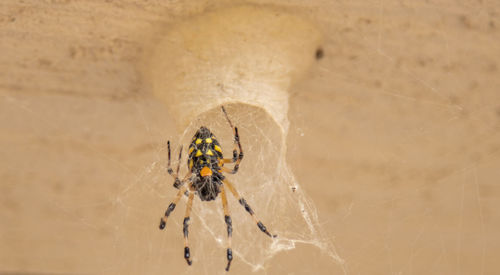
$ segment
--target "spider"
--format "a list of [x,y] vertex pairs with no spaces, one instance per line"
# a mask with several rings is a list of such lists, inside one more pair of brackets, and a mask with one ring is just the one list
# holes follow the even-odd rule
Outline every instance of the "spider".
[[[240,196],[232,183],[226,179],[223,173],[236,174],[239,168],[239,165],[244,156],[238,133],[238,128],[233,126],[223,106],[221,108],[230,126],[233,130],[234,138],[233,159],[224,159],[222,150],[218,141],[211,131],[206,127],[202,126],[195,134],[189,147],[187,164],[189,168],[187,175],[181,180],[178,176],[182,154],[182,146],[180,147],[177,167],[175,173],[171,167],[171,158],[170,141],[167,142],[168,148],[168,173],[174,178],[174,182],[173,186],[179,190],[175,198],[169,205],[164,215],[161,219],[159,227],[161,231],[165,228],[168,217],[175,208],[184,193],[188,198],[183,224],[184,244],[184,257],[188,265],[192,264],[190,249],[188,243],[188,228],[193,200],[195,193],[203,201],[208,201],[215,200],[220,192],[224,214],[224,218],[227,228],[227,265],[225,270],[229,271],[233,256],[231,247],[232,231],[232,222],[227,202],[226,187],[251,216],[260,230],[271,238],[275,238],[278,235],[272,235],[263,224],[256,216],[251,208],[244,198]],[[234,163],[233,169],[229,169],[223,166],[227,163]]]

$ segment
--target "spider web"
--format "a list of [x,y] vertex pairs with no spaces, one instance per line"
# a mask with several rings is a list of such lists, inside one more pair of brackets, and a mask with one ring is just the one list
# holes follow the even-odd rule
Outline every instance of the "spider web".
[[[314,206],[303,192],[287,165],[286,156],[287,152],[286,139],[289,125],[287,117],[288,103],[287,91],[290,85],[314,61],[314,53],[319,42],[319,35],[307,22],[273,9],[268,10],[249,6],[240,6],[193,17],[170,28],[145,65],[145,77],[151,81],[154,94],[165,102],[182,133],[178,139],[174,136],[175,144],[188,145],[193,135],[200,126],[207,126],[217,137],[227,155],[232,149],[232,132],[218,105],[224,104],[229,115],[239,129],[245,157],[238,173],[227,177],[251,206],[258,217],[278,238],[271,240],[261,233],[250,217],[231,195],[229,201],[233,223],[233,250],[237,261],[245,264],[253,271],[264,270],[265,263],[279,252],[293,249],[298,244],[307,244],[318,248],[333,261],[343,262],[336,253],[330,239],[323,234]],[[220,197],[213,202],[201,202],[195,197],[190,234],[190,247],[196,264],[189,272],[210,274],[222,272],[225,260],[226,234]],[[164,156],[149,169],[144,182],[132,184],[126,195],[131,200],[146,201],[156,201],[165,208],[175,191],[168,185],[160,184],[156,179],[164,181],[164,166],[155,164],[165,163],[165,149],[161,148]],[[178,207],[176,215],[168,219],[167,232],[181,232],[182,207]],[[181,165],[181,179],[186,172],[185,158]],[[148,188],[145,193],[137,192],[135,188]],[[127,199],[125,205],[134,205]],[[245,39],[252,42],[237,43]],[[231,44],[231,48],[224,48],[225,44]],[[164,247],[158,247],[158,251],[165,251]],[[148,194],[155,197],[143,199]],[[157,262],[151,266],[162,266]],[[281,31],[287,34],[280,36]]]
[[[166,140],[170,139],[176,156],[179,145],[185,145],[199,126],[206,125],[216,134],[227,157],[232,147],[232,133],[218,107],[224,103],[234,124],[239,126],[245,157],[237,174],[229,177],[266,226],[280,238],[273,240],[263,234],[233,197],[228,198],[234,226],[233,245],[235,256],[231,269],[232,273],[294,274],[498,274],[499,187],[498,72],[498,9],[495,2],[407,1],[288,1],[270,9],[284,10],[276,16],[291,14],[310,19],[325,37],[324,41],[305,40],[302,32],[277,31],[274,35],[289,34],[292,44],[263,44],[253,56],[277,61],[249,72],[263,72],[250,81],[235,83],[230,80],[240,78],[231,67],[220,67],[227,59],[213,60],[189,47],[190,54],[164,53],[187,58],[169,67],[177,69],[194,60],[209,60],[220,71],[200,75],[201,66],[193,68],[193,74],[160,83],[169,93],[149,97],[143,91],[159,91],[151,79],[162,79],[152,74],[146,76],[153,87],[146,87],[134,70],[137,56],[150,49],[138,42],[165,35],[179,18],[206,11],[196,4],[148,1],[148,5],[132,1],[50,1],[3,1],[0,8],[0,71],[0,170],[1,182],[0,273],[46,274],[224,274],[226,235],[220,200],[204,203],[195,198],[190,229],[190,245],[194,263],[189,268],[183,259],[182,223],[186,198],[182,198],[163,231],[158,230],[159,219],[176,192],[166,171]],[[311,57],[319,44],[324,48],[325,58],[312,65],[305,62],[300,48]],[[257,103],[248,90],[263,90],[266,101]],[[278,111],[284,101],[266,100],[282,91],[289,106]],[[175,93],[182,83],[191,83],[194,93]],[[227,43],[214,52],[222,55],[231,51],[233,44]],[[144,31],[162,25],[153,35]],[[261,54],[268,45],[273,55]],[[181,174],[187,172],[183,156]],[[250,39],[238,44],[252,44]]]
[[[297,183],[286,164],[281,134],[274,121],[259,108],[237,105],[227,105],[226,109],[236,125],[240,125],[240,135],[245,157],[237,174],[227,176],[250,205],[258,217],[273,234],[277,234],[279,238],[271,239],[262,233],[238,201],[228,193],[229,206],[233,222],[233,238],[232,245],[235,258],[232,269],[239,273],[248,268],[253,271],[263,270],[267,261],[274,257],[278,252],[293,249],[299,244],[308,244],[316,247],[331,257],[331,261],[342,261],[335,252],[330,239],[325,236],[319,224],[315,208]],[[143,254],[125,249],[131,245],[122,239],[118,239],[115,244],[122,257],[138,257],[140,262],[147,261],[148,272],[158,271],[172,265],[172,261],[178,262],[173,266],[182,266],[178,272],[186,272],[190,274],[205,274],[224,273],[226,240],[226,229],[220,196],[215,201],[203,202],[195,197],[191,218],[189,238],[193,264],[189,269],[184,269],[182,229],[182,223],[187,197],[183,198],[167,221],[166,230],[160,232],[157,228],[160,217],[177,191],[172,186],[173,180],[165,174],[166,150],[164,145],[157,150],[159,159],[146,169],[140,179],[126,187],[117,198],[120,202],[115,209],[119,219],[117,230],[120,234],[137,241],[139,247],[150,246],[149,254]],[[233,133],[219,109],[203,114],[191,124],[173,144],[189,144],[193,134],[201,124],[210,128],[217,137],[223,148],[231,148],[225,152],[231,154]],[[187,172],[185,154],[181,162],[181,176]],[[137,230],[138,225],[149,225],[152,233],[147,234],[145,229]],[[126,212],[126,219],[119,218]],[[126,263],[125,267],[130,268],[130,263]]]

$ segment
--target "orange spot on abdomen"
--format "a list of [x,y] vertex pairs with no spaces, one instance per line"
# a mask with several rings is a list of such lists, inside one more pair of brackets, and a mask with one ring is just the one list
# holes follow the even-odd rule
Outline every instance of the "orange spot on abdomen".
[[204,166],[200,172],[200,175],[203,177],[207,176],[211,176],[212,174],[212,170],[209,168],[205,166],[205,168]]

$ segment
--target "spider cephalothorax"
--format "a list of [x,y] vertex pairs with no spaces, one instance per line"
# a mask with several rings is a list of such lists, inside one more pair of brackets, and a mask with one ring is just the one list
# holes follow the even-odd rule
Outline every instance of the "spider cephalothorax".
[[[196,132],[188,149],[188,166],[189,170],[186,176],[182,180],[178,177],[182,152],[182,146],[179,152],[179,160],[175,174],[171,166],[171,157],[170,142],[168,142],[168,171],[175,179],[173,186],[179,190],[174,200],[169,205],[164,215],[161,219],[159,229],[165,229],[167,219],[184,193],[188,196],[188,201],[183,226],[185,248],[184,249],[184,257],[190,266],[192,262],[188,242],[188,230],[193,199],[196,193],[202,201],[206,201],[215,200],[220,192],[224,213],[224,217],[227,227],[228,240],[227,257],[228,262],[225,270],[228,271],[233,258],[231,246],[232,230],[232,221],[230,216],[225,188],[228,189],[251,216],[261,231],[270,237],[277,237],[269,233],[267,229],[260,220],[258,220],[253,211],[244,198],[239,195],[232,183],[227,180],[223,174],[226,173],[234,174],[238,171],[239,165],[244,156],[240,141],[237,127],[233,126],[223,106],[222,110],[234,133],[234,140],[233,157],[230,159],[223,159],[222,149],[216,138],[209,129],[203,126]],[[224,168],[224,163],[234,163],[233,169]]]

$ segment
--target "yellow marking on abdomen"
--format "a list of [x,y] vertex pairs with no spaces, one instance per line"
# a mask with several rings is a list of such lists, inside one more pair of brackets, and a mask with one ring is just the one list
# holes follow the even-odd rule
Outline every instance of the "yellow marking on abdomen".
[[197,151],[195,156],[198,157],[202,155],[202,152],[199,150]]
[[207,155],[212,156],[213,156],[213,153],[209,148],[206,153]]
[[208,138],[204,140],[206,141],[204,142],[208,143],[212,143],[212,139],[210,138]]
[[195,142],[197,144],[199,144],[203,141],[201,139],[197,139]]
[[189,154],[191,154],[193,152],[194,148],[195,147],[190,147],[189,150]]
[[214,145],[214,149],[219,152],[222,153],[222,152],[221,148],[217,145]]

